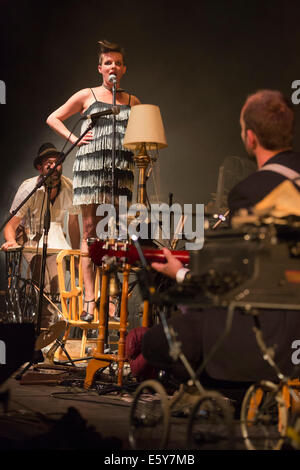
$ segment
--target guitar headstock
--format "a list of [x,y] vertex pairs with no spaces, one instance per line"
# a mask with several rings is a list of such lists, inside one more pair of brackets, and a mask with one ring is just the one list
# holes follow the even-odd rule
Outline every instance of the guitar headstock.
[[138,259],[138,255],[134,246],[130,242],[126,241],[122,242],[118,241],[110,240],[105,241],[97,239],[93,239],[88,243],[89,247],[89,256],[93,262],[96,266],[100,266],[103,262],[105,256],[109,257],[113,257],[122,262],[126,262],[130,264],[134,264]]

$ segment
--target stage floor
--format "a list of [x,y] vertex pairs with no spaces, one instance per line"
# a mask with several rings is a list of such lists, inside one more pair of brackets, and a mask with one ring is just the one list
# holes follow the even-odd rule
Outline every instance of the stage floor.
[[[115,384],[110,377],[103,380],[103,374],[95,382],[95,386],[87,391],[82,387],[85,376],[85,367],[78,367],[76,372],[50,369],[45,368],[36,370],[32,368],[23,375],[21,380],[16,380],[16,372],[1,386],[0,393],[8,389],[10,394],[7,411],[0,402],[0,450],[74,450],[97,450],[108,456],[113,452],[120,452],[125,456],[131,449],[128,438],[129,432],[129,417],[135,386],[132,380],[125,380],[125,385],[122,390],[115,390]],[[187,417],[171,417],[170,435],[165,451],[172,450],[181,451],[188,450],[187,441]],[[238,419],[235,419],[235,435],[234,444],[230,450],[235,451],[245,451],[246,447],[242,438]],[[209,444],[208,450],[223,450],[219,442]]]

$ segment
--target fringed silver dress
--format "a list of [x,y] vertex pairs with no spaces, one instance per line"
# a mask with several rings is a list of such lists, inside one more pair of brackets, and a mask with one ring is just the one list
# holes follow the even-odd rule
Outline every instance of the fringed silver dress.
[[[73,170],[74,205],[83,205],[107,203],[111,203],[112,160],[113,116],[110,115],[99,118],[96,125],[93,129],[94,137],[92,141],[79,147],[74,163]],[[116,120],[116,130],[115,134],[116,138],[115,167],[115,202],[117,202],[119,195],[127,196],[129,203],[132,198],[134,171],[133,153],[125,149],[122,145],[127,125],[130,112],[130,96],[128,105],[120,105],[120,113],[115,116]],[[112,105],[96,100],[96,99],[82,115],[87,115],[108,109]],[[86,118],[83,122],[81,129],[81,135],[89,124],[90,120]]]

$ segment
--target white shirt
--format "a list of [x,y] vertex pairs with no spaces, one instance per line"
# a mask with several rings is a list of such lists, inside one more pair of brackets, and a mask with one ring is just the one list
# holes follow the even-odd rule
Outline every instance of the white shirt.
[[[73,187],[70,179],[62,175],[61,178],[61,186],[60,191],[53,204],[50,204],[50,211],[51,221],[59,223],[63,229],[66,213],[75,215],[80,213],[80,208],[73,205]],[[42,186],[31,196],[15,215],[21,219],[22,219],[22,225],[26,225],[26,220],[30,216],[32,221],[35,223],[38,230],[42,227],[46,208],[46,194],[45,187]],[[36,186],[39,176],[35,176],[35,177],[25,180],[20,186],[16,194],[11,207],[10,212],[16,209],[20,204]]]
[[184,280],[186,275],[190,270],[187,268],[182,267],[182,268],[179,269],[176,274],[176,279],[177,283],[181,284]]

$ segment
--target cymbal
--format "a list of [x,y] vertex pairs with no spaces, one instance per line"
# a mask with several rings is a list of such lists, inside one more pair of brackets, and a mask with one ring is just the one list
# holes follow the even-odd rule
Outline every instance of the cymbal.
[[62,334],[63,334],[66,328],[67,324],[64,320],[61,320],[51,326],[40,333],[40,334],[36,340],[35,345],[35,350],[39,350],[50,344],[55,340]]

